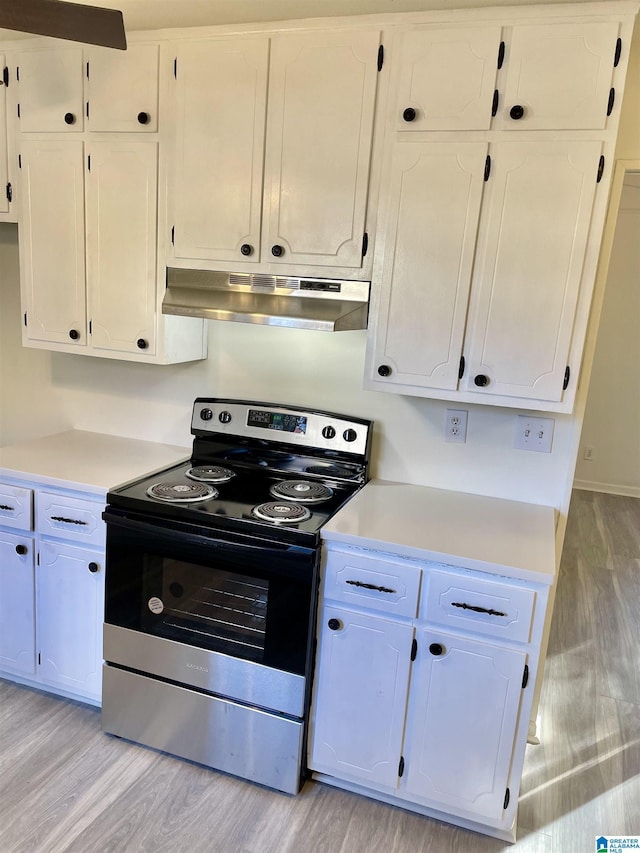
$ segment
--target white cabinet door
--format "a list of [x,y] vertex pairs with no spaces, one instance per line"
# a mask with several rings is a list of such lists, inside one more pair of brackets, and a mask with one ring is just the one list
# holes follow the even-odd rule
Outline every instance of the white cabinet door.
[[422,29],[416,28],[402,34],[397,47],[399,66],[397,88],[394,97],[396,130],[484,130],[490,128],[501,32],[500,26],[467,28],[461,29],[437,26]]
[[104,557],[102,553],[73,547],[63,543],[42,542],[40,546],[40,561],[37,571],[38,644],[40,658],[40,676],[44,682],[55,685],[87,698],[99,699],[101,695],[102,647],[102,627],[104,619]]
[[6,190],[8,181],[7,129],[6,96],[6,87],[2,78],[2,73],[5,67],[4,55],[0,54],[0,213],[8,213],[9,209],[9,202]]
[[377,55],[380,36],[378,31],[274,37],[270,75],[265,192],[265,244],[262,258],[271,262],[360,268],[362,256],[377,73]]
[[43,132],[82,131],[84,123],[83,80],[83,56],[80,47],[26,51],[20,54],[16,73],[18,90],[19,118],[18,129],[22,132]]
[[87,269],[92,347],[101,349],[153,355],[156,349],[155,330],[156,304],[157,145],[153,142],[93,142],[87,143],[88,165],[86,192],[87,212]]
[[361,782],[392,787],[397,786],[403,734],[413,632],[412,625],[328,605],[323,608],[318,644],[318,661],[314,686],[314,704],[309,764],[312,769]]
[[601,146],[597,141],[540,141],[532,142],[504,142],[491,146],[491,176],[485,187],[472,288],[468,340],[464,345],[467,364],[466,388],[481,395],[494,394],[557,402],[562,399],[563,385],[591,217]]
[[415,797],[445,811],[462,812],[494,820],[501,818],[506,793],[521,695],[526,653],[495,645],[424,629],[418,633],[418,655],[415,663],[409,702],[408,733],[404,748],[405,770],[402,787],[409,799]]
[[392,386],[408,385],[427,388],[457,389],[461,355],[488,144],[480,142],[412,142],[395,145],[386,199],[386,220],[383,224],[384,262],[374,351],[368,371],[379,387],[381,377]]
[[176,258],[207,259],[225,262],[259,260],[263,167],[269,40],[265,38],[235,38],[227,40],[194,41],[180,44],[177,52],[176,73],[177,97],[175,170],[173,183],[174,209],[174,253]]
[[27,140],[20,143],[21,169],[21,216],[19,240],[23,302],[26,311],[23,341],[40,341],[57,342],[84,348],[87,342],[86,327],[84,211],[84,170],[83,143],[79,141],[43,141]]
[[33,675],[35,671],[34,584],[34,540],[28,535],[4,533],[0,531],[0,669],[23,675]]
[[90,131],[117,131],[154,132],[158,130],[158,92],[159,46],[152,44],[130,44],[125,52],[97,47],[85,51],[85,71],[87,79],[87,126]]
[[507,51],[502,73],[507,75],[503,93],[495,124],[498,128],[514,130],[561,129],[602,129],[606,126],[608,101],[614,66],[614,57],[620,24],[612,21],[597,22],[515,26]]

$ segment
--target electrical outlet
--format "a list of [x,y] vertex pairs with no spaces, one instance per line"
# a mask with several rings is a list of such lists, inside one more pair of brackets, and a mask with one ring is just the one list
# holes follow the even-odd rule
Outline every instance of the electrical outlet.
[[445,441],[449,442],[462,443],[466,442],[468,410],[446,409],[445,416]]
[[517,416],[516,431],[514,446],[517,449],[549,453],[551,449],[555,422],[553,418],[536,418],[525,416]]
[[595,457],[595,450],[593,446],[584,446],[583,459],[587,461],[593,461]]

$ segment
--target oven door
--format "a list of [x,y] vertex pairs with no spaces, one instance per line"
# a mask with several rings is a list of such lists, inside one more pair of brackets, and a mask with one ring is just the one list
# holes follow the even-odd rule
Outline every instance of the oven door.
[[305,691],[304,678],[310,659],[310,639],[317,574],[317,550],[202,528],[169,519],[132,515],[108,507],[104,514],[107,530],[104,658],[108,663],[274,710],[302,717]]

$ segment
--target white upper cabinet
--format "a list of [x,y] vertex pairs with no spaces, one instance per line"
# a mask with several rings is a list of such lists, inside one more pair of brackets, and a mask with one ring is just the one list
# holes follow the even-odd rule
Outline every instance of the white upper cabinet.
[[415,141],[395,145],[387,188],[382,201],[385,211],[382,227],[385,241],[379,312],[379,328],[374,344],[373,367],[378,376],[390,378],[395,384],[447,389],[457,389],[485,166],[488,146],[483,142],[447,142]]
[[82,48],[47,49],[26,51],[18,56],[16,70],[18,98],[19,132],[81,132],[84,127],[83,78],[83,55]]
[[464,383],[468,391],[519,397],[534,400],[561,401],[577,300],[582,273],[602,145],[599,141],[528,141],[498,142],[491,149],[492,165],[483,205],[465,355],[467,364]]
[[398,41],[397,49],[401,55],[398,69],[397,88],[394,97],[396,130],[487,130],[491,123],[501,31],[500,26],[466,28],[462,29],[433,26],[428,28],[416,28],[402,33]]
[[206,262],[202,266],[273,272],[277,266],[361,268],[377,74],[378,31],[277,35],[273,39],[242,37],[188,41],[176,45],[176,144],[171,187],[174,258],[186,265],[190,259]]
[[175,69],[177,92],[176,139],[173,186],[174,210],[174,257],[231,262],[239,259],[259,261],[265,124],[268,69],[269,39],[234,38],[226,40],[207,40],[181,43],[178,47]]
[[155,354],[156,248],[157,144],[153,142],[92,141],[88,146],[88,168],[86,178],[86,212],[88,296],[92,346],[99,349]]
[[506,41],[504,65],[499,77],[500,105],[496,118],[496,127],[506,130],[575,129],[602,129],[606,125],[618,34],[620,29],[619,23],[612,21],[514,26],[511,38]]
[[79,140],[47,140],[25,140],[21,145],[21,216],[19,232],[19,246],[24,317],[23,342],[44,341],[67,344],[71,348],[87,348],[84,233],[84,143]]
[[86,99],[87,126],[91,131],[110,132],[154,132],[158,130],[158,98],[159,46],[155,44],[129,44],[126,51],[118,51],[106,48],[93,48],[85,50]]
[[295,36],[279,36],[272,41],[265,191],[265,259],[279,263],[359,268],[362,264],[363,244],[377,74],[377,53],[380,37],[378,32],[332,32]]
[[[4,56],[0,53],[0,215],[5,214],[9,212],[8,178],[8,151],[6,89],[4,70],[6,68]],[[8,68],[6,77],[8,78]]]

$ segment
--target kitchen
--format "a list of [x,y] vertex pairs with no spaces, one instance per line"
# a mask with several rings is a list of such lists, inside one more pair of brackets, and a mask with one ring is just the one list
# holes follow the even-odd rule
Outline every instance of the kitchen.
[[[18,262],[15,226],[2,226],[2,444],[7,444],[72,428],[101,432],[184,446],[189,446],[189,413],[195,397],[209,393],[222,397],[290,402],[297,405],[322,408],[367,417],[376,423],[371,467],[374,477],[556,507],[559,511],[561,531],[568,511],[570,474],[575,463],[583,399],[576,404],[575,415],[557,414],[551,454],[525,454],[512,448],[517,411],[470,404],[467,443],[461,444],[444,443],[442,429],[447,402],[362,391],[365,332],[330,334],[220,323],[210,323],[208,360],[170,366],[157,366],[81,357],[20,347]],[[637,159],[637,118],[625,104],[618,144],[618,159]],[[626,97],[634,99],[631,86]]]

